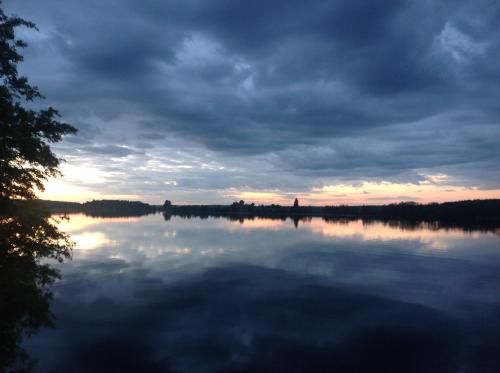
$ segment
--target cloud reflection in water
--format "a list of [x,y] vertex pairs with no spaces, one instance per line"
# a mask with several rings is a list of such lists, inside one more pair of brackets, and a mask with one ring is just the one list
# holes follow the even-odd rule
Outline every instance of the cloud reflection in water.
[[[381,223],[330,222],[314,219],[295,228],[292,221],[258,220],[241,223],[218,219],[172,219],[166,223],[158,214],[131,221],[104,220],[73,230],[81,233],[101,232],[110,243],[91,251],[75,251],[74,261],[63,265],[64,278],[55,288],[54,310],[57,317],[57,330],[43,333],[28,344],[40,360],[41,371],[257,371],[330,371],[357,372],[369,370],[375,372],[492,372],[500,369],[495,352],[500,339],[499,303],[500,283],[499,238],[495,234],[478,232],[471,234],[457,230],[405,229]],[[43,358],[53,347],[62,351],[56,359]],[[446,245],[447,251],[432,250],[433,245]]]

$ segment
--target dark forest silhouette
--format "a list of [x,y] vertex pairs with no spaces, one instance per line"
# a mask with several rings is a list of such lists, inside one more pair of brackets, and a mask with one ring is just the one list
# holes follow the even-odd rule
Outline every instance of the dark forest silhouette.
[[299,222],[314,218],[321,218],[327,221],[362,219],[366,221],[377,220],[399,222],[399,226],[412,227],[417,227],[424,223],[431,227],[458,228],[480,230],[493,230],[500,227],[500,200],[475,200],[439,203],[419,204],[412,202],[404,202],[386,205],[334,206],[300,206],[297,198],[292,206],[284,206],[275,204],[267,205],[258,205],[241,200],[230,205],[174,205],[169,199],[162,205],[152,205],[136,201],[108,200],[93,201],[81,203],[50,201],[37,201],[42,207],[54,213],[83,213],[88,216],[99,217],[130,217],[139,216],[161,212],[167,221],[172,215],[187,218],[195,217],[206,218],[210,217],[225,218],[235,221],[243,221],[247,219],[263,218],[284,220],[291,219],[297,227]]
[[53,326],[53,318],[50,311],[50,303],[52,296],[50,285],[59,278],[59,273],[50,264],[42,263],[42,259],[51,259],[59,261],[70,258],[72,245],[67,236],[58,230],[56,224],[47,213],[33,205],[26,208],[6,207],[5,204],[0,214],[0,307],[2,316],[0,318],[0,372],[9,371],[9,367],[15,364],[17,372],[31,369],[34,364],[22,347],[23,338],[32,335],[40,328]]
[[23,60],[20,50],[27,45],[15,37],[15,29],[20,26],[35,29],[35,24],[18,17],[9,17],[0,9],[0,195],[0,372],[22,372],[31,370],[34,364],[22,347],[23,339],[33,334],[40,328],[53,325],[53,320],[50,310],[51,293],[50,286],[59,276],[58,272],[44,261],[48,259],[60,261],[71,257],[72,244],[67,236],[58,230],[56,221],[34,201],[36,189],[43,190],[45,181],[50,177],[58,176],[60,160],[52,151],[49,144],[60,141],[64,135],[77,132],[75,128],[59,121],[57,111],[51,107],[41,110],[28,109],[24,105],[28,102],[42,97],[37,88],[30,85],[26,77],[18,75],[17,64]]
[[364,205],[360,206],[298,206],[298,202],[292,206],[246,204],[241,202],[230,205],[170,205],[162,208],[166,219],[170,216],[193,217],[223,217],[233,220],[241,220],[251,218],[292,219],[297,227],[299,221],[319,217],[327,221],[343,219],[351,220],[353,219],[395,221],[399,221],[400,225],[409,227],[418,226],[424,223],[441,227],[454,227],[468,229],[495,229],[500,227],[500,200],[473,200],[453,202],[424,204],[419,204],[411,202],[377,206]]
[[260,217],[275,217],[282,218],[299,216],[310,217],[333,217],[356,218],[383,218],[417,220],[464,221],[493,221],[500,220],[500,200],[472,200],[466,201],[424,204],[419,204],[412,202],[405,202],[394,204],[376,206],[372,205],[352,206],[345,205],[335,206],[297,206],[283,206],[274,204],[264,205],[246,204],[242,201],[227,205],[171,205],[162,209],[166,212],[175,215],[200,215],[215,216],[236,215]]
[[[55,214],[83,213],[86,215],[94,217],[128,217],[141,216],[161,211],[160,206],[154,206],[146,203],[135,201],[113,200],[95,200],[83,203],[38,200],[37,202],[42,208]],[[25,201],[18,201],[21,206]]]

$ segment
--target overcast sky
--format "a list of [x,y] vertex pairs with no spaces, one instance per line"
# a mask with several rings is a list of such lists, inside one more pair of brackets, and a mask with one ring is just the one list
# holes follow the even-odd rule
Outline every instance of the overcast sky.
[[389,0],[367,1],[339,0],[317,1],[291,0],[185,0],[181,1],[123,0],[3,0],[6,12],[36,22],[39,32],[18,29],[18,35],[29,43],[21,69],[47,98],[39,104],[57,107],[65,120],[80,130],[56,146],[57,153],[66,159],[64,179],[50,182],[43,197],[53,199],[130,198],[159,203],[167,198],[176,203],[230,202],[242,198],[249,201],[290,203],[296,195],[305,203],[383,203],[398,200],[426,201],[500,197],[500,2],[496,0]]

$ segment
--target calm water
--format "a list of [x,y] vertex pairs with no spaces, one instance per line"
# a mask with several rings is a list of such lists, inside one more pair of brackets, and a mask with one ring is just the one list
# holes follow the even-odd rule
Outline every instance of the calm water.
[[58,265],[64,277],[53,288],[54,298],[52,309],[56,319],[56,328],[43,330],[26,342],[30,354],[38,360],[38,370],[42,372],[186,372],[241,371],[430,372],[500,372],[500,232],[465,232],[459,229],[441,230],[420,227],[413,229],[376,222],[325,222],[321,218],[299,223],[297,229],[291,220],[246,220],[242,222],[219,219],[173,219],[165,221],[160,214],[137,218],[96,218],[74,215],[60,226],[78,243],[72,261]]

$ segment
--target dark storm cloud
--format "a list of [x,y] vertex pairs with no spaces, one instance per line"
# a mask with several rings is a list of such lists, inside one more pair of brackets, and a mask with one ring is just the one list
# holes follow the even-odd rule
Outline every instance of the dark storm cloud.
[[[354,175],[365,177],[391,176],[409,169],[419,169],[457,165],[464,168],[469,164],[476,164],[480,162],[500,163],[500,157],[497,138],[500,137],[500,128],[496,125],[490,125],[460,126],[457,117],[450,118],[439,118],[440,130],[437,132],[433,120],[431,123],[419,122],[402,126],[381,129],[369,139],[349,137],[314,146],[300,146],[280,152],[280,160],[283,167],[304,174],[325,174],[327,169],[330,175],[350,177]],[[473,152],[468,150],[475,148]]]
[[[500,59],[500,39],[496,30],[500,21],[500,4],[490,1],[434,1],[386,0],[374,2],[338,0],[334,1],[206,1],[193,0],[181,2],[127,1],[116,3],[103,1],[79,2],[50,0],[42,8],[29,1],[6,1],[6,9],[33,19],[45,35],[41,40],[32,40],[31,58],[42,62],[35,66],[26,65],[27,74],[36,77],[50,71],[51,61],[62,62],[65,75],[44,83],[42,89],[59,102],[66,115],[88,111],[105,120],[116,119],[125,113],[141,117],[138,133],[131,131],[121,133],[132,146],[145,148],[144,141],[178,136],[224,154],[249,156],[274,153],[286,172],[310,172],[335,177],[334,168],[351,177],[381,177],[419,169],[488,161],[498,165],[498,131],[500,80],[496,61]],[[452,125],[441,117],[460,117]],[[49,45],[52,53],[44,53]]]

